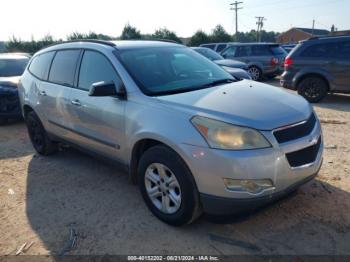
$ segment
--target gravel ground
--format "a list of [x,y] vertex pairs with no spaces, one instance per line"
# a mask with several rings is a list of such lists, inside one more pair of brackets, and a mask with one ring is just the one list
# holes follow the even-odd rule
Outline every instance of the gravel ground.
[[[30,144],[24,124],[20,122],[0,127],[0,255],[14,254],[23,243],[34,243],[25,254],[193,254],[293,254],[299,255],[306,254],[323,255],[350,254],[350,96],[334,95],[314,107],[323,122],[325,145],[324,163],[318,177],[302,187],[291,196],[248,216],[232,218],[219,221],[204,216],[191,225],[180,228],[170,227],[157,220],[147,209],[137,188],[129,183],[126,174],[107,163],[70,149],[66,149],[51,157],[42,157],[37,155]],[[72,230],[75,247],[70,250]]]

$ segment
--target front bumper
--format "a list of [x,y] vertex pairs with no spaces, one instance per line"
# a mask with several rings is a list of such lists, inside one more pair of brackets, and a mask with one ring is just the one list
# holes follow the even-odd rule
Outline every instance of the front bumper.
[[0,118],[20,118],[21,116],[20,103],[19,101],[18,90],[14,88],[0,88]]
[[201,193],[200,197],[203,210],[206,214],[215,215],[232,215],[246,212],[255,210],[259,208],[274,202],[286,196],[294,191],[304,184],[315,178],[318,174],[316,173],[299,181],[285,189],[268,195],[251,199],[236,199],[219,197]]
[[[225,211],[226,208],[231,211],[234,205],[238,205],[237,211],[243,206],[256,204],[260,205],[268,200],[273,200],[290,191],[290,189],[304,183],[317,174],[322,165],[323,149],[323,142],[321,128],[319,121],[316,121],[314,128],[309,135],[284,143],[278,143],[272,131],[262,131],[262,134],[268,139],[272,146],[271,148],[255,150],[232,151],[226,150],[219,150],[182,144],[183,156],[193,175],[202,199],[202,203],[205,209],[210,211],[212,206],[218,205],[222,207],[217,209]],[[249,180],[264,179],[270,179],[273,183],[273,187],[256,194],[245,191],[232,191],[226,188],[224,182],[224,178],[233,179],[245,179]],[[316,153],[314,161],[301,166],[292,167],[287,159],[287,155],[310,147],[314,145],[316,141],[320,141],[319,149]],[[219,205],[220,201],[224,203]]]

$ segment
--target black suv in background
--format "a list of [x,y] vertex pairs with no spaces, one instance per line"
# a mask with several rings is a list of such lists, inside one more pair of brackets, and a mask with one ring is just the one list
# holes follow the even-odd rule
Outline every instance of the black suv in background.
[[297,90],[299,94],[306,98],[309,102],[319,102],[329,93],[350,93],[350,36],[314,38],[302,42],[295,48],[291,52],[285,60],[285,70],[281,79],[281,85],[286,88]]
[[21,118],[21,112],[19,104],[18,91],[17,87],[20,79],[30,58],[29,54],[15,53],[4,53],[0,55],[0,124],[4,124],[10,119],[16,119]]
[[272,78],[279,75],[283,72],[283,68],[284,60],[288,53],[278,44],[272,43],[230,43],[227,48],[222,51],[221,54],[225,59],[232,59],[240,61],[248,64],[248,71],[251,75],[253,80],[260,80],[264,77],[268,78]]

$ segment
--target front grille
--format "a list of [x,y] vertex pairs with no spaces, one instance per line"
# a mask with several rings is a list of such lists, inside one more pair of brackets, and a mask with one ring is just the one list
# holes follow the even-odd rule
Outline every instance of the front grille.
[[297,139],[306,136],[310,134],[314,128],[316,123],[316,118],[314,112],[310,117],[305,123],[298,125],[293,126],[289,128],[278,130],[273,133],[276,139],[279,143],[282,143]]
[[321,142],[321,136],[316,144],[314,145],[301,150],[286,154],[286,157],[291,167],[299,167],[308,164],[313,163],[316,159],[320,148]]

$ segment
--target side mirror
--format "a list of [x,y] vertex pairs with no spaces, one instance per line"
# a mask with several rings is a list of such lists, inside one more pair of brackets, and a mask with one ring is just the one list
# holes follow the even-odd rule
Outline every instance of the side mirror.
[[116,87],[116,85],[111,81],[108,82],[102,81],[92,84],[92,85],[89,92],[89,96],[101,97],[108,96],[115,96],[121,99],[125,99],[126,97],[126,92],[125,88],[123,84],[120,84],[120,86]]

